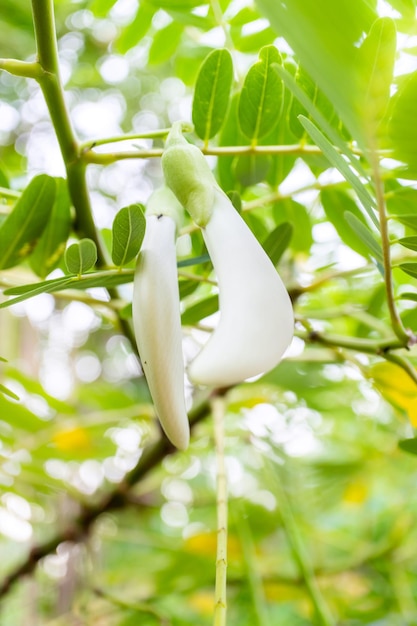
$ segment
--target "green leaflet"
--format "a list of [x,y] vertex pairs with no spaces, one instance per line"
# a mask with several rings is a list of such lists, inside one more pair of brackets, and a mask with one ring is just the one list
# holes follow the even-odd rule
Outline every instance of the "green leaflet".
[[408,453],[415,455],[417,455],[417,438],[409,438],[411,439],[406,439],[398,441],[398,447],[402,450]]
[[397,242],[408,249],[415,251],[417,251],[417,236],[412,236],[408,237],[400,238]]
[[64,289],[71,285],[73,278],[65,277],[28,285],[18,288],[12,288],[4,291],[4,295],[13,295],[18,294],[17,297],[0,303],[0,309],[19,303],[42,293],[49,293],[63,289]]
[[383,263],[383,255],[380,243],[377,241],[367,225],[362,221],[353,213],[348,211],[344,213],[345,219],[353,230],[369,249],[369,254],[375,258],[376,262],[382,265]]
[[416,23],[415,22],[416,0],[389,0],[390,5],[401,13],[406,19],[411,20],[412,24]]
[[357,175],[351,169],[348,164],[321,132],[312,122],[303,116],[299,116],[300,121],[310,136],[316,144],[321,149],[332,165],[338,169],[339,171],[352,186],[356,192],[363,206],[376,227],[379,229],[378,221],[374,211],[375,202]]
[[2,393],[7,396],[15,400],[19,400],[19,398],[16,394],[6,387],[4,385],[0,384],[0,393]]
[[293,225],[287,222],[283,222],[276,227],[267,237],[263,243],[263,248],[270,258],[273,264],[277,265],[286,249],[287,249],[291,240],[293,232]]
[[219,300],[218,295],[212,295],[194,304],[184,311],[181,317],[181,323],[186,326],[188,325],[192,326],[201,320],[213,314],[218,311],[219,305]]
[[[236,145],[241,145],[245,143],[243,139],[238,120],[238,110],[239,94],[235,93],[232,98],[225,123],[222,128],[219,137],[219,146]],[[233,155],[222,155],[218,157],[217,166],[217,177],[220,184],[224,191],[236,188],[236,182],[234,174],[234,164],[237,158]]]
[[404,17],[409,20],[414,24],[415,18],[416,5],[415,0],[389,0],[390,5],[401,13]]
[[[241,52],[248,52],[257,54],[261,48],[272,43],[276,39],[276,35],[273,29],[267,24],[265,27],[258,30],[255,23],[262,17],[259,12],[252,6],[245,6],[229,20],[231,38],[236,49]],[[245,32],[248,25],[255,26],[254,32]]]
[[[325,116],[317,106],[316,102],[312,100],[309,96],[300,86],[290,72],[282,66],[277,65],[274,67],[283,80],[287,88],[298,101],[306,110],[311,118],[316,123],[339,150],[348,158],[349,162],[364,178],[366,174],[358,159],[355,158],[348,146],[338,131],[334,129]],[[297,117],[300,121],[300,116]]]
[[398,297],[398,299],[403,300],[408,300],[412,301],[417,302],[417,293],[411,292],[403,292],[405,293],[401,293]]
[[403,214],[399,215],[395,215],[391,216],[391,217],[405,226],[406,226],[416,231],[417,231],[417,215],[411,214]]
[[34,272],[41,278],[45,278],[51,271],[57,267],[65,250],[65,245],[70,233],[71,225],[71,214],[70,210],[71,204],[66,182],[65,180],[56,178],[56,195],[49,220],[47,225],[30,257],[30,265]]
[[183,26],[175,21],[173,21],[164,28],[157,31],[153,37],[151,46],[149,52],[149,65],[155,65],[163,63],[169,60],[175,53],[182,35],[184,28]]
[[[306,137],[306,133],[298,118],[300,114],[312,118],[333,141],[333,137],[328,133],[330,128],[336,135],[336,131],[332,129],[337,121],[334,109],[329,101],[308,74],[303,67],[299,66],[295,72],[294,79],[299,91],[294,94],[296,98],[291,98],[288,114],[288,124],[293,136],[299,139]],[[309,110],[306,107],[297,97],[301,90],[303,97],[310,103]],[[325,125],[320,124],[325,119]],[[314,109],[313,113],[310,112],[313,107]],[[282,69],[278,67],[278,72]],[[288,88],[292,87],[288,84]]]
[[89,6],[90,10],[94,13],[95,16],[103,18],[107,16],[109,12],[116,3],[117,0],[93,0]]
[[290,243],[290,248],[295,251],[308,252],[313,242],[312,233],[312,225],[310,216],[307,210],[303,205],[291,198],[283,198],[273,204],[273,217],[277,224],[289,222],[293,227]]
[[244,187],[249,187],[257,184],[265,180],[269,172],[272,160],[270,155],[254,154],[249,155],[241,155],[236,158],[234,165],[234,172],[236,180]]
[[[2,393],[7,396],[15,400],[19,400],[19,397],[13,392],[2,384],[0,384],[0,393]],[[7,362],[7,360],[2,357],[0,357],[0,362]]]
[[239,122],[241,130],[251,141],[254,146],[262,137],[270,133],[278,123],[282,112],[284,90],[282,81],[276,71],[275,65],[281,65],[281,55],[274,46],[266,46],[260,50],[259,59],[250,69],[246,76],[239,100],[238,111]]
[[95,243],[91,239],[85,238],[76,243],[72,244],[65,252],[65,262],[70,273],[80,275],[91,269],[95,264],[97,260],[97,248]]
[[415,114],[417,98],[417,72],[415,70],[403,84],[394,98],[392,113],[388,128],[390,143],[394,157],[404,162],[415,172],[417,169],[417,153],[416,149],[417,141],[417,126],[415,122]]
[[229,104],[230,93],[233,77],[233,66],[230,52],[226,49],[219,49],[211,52],[204,61],[200,69],[197,79],[194,94],[192,110],[192,119],[196,133],[202,140],[206,142],[217,134],[224,122]]
[[203,254],[203,255],[186,259],[181,259],[183,260],[178,261],[177,266],[179,268],[183,267],[187,267],[204,264],[210,261],[210,258],[208,254]]
[[135,204],[121,209],[115,217],[112,228],[112,259],[115,265],[120,266],[125,265],[135,258],[139,251],[142,244],[145,232],[146,224],[142,205]]
[[389,18],[381,18],[376,20],[358,52],[358,69],[356,97],[357,115],[362,120],[365,135],[373,146],[377,129],[386,111],[390,97],[390,89],[393,78],[394,63],[396,54],[396,29],[393,20]]
[[414,277],[412,278],[417,278],[417,263],[407,262],[408,263],[403,263],[398,266],[403,271],[410,276]]
[[0,303],[0,309],[5,308],[26,300],[42,293],[52,293],[68,289],[87,289],[97,287],[102,287],[107,289],[133,281],[133,270],[116,271],[112,270],[88,274],[80,277],[79,275],[67,276],[22,286],[18,287],[9,288],[4,291],[4,295],[17,297]]
[[345,218],[346,213],[350,213],[353,215],[366,226],[365,220],[360,210],[350,196],[345,192],[330,188],[321,191],[321,202],[327,218],[333,225],[342,241],[353,250],[364,257],[369,259],[370,250],[368,246],[349,223]]
[[31,253],[35,244],[45,228],[54,204],[56,191],[56,180],[46,175],[38,175],[31,181],[17,201],[12,211],[0,226],[0,269],[7,269],[20,263]]
[[152,19],[157,9],[149,5],[145,2],[141,2],[139,6],[135,17],[131,23],[123,30],[116,44],[120,53],[124,54],[140,41],[141,41],[148,31],[152,23]]
[[279,35],[284,37],[294,51],[303,66],[330,100],[342,120],[352,134],[360,143],[363,138],[363,124],[357,113],[356,102],[357,72],[357,43],[370,26],[377,16],[371,2],[367,0],[337,0],[292,0],[288,2],[281,0],[257,0],[257,5]]
[[149,4],[154,6],[158,9],[163,9],[167,11],[171,11],[188,12],[192,9],[200,5],[205,4],[204,0],[146,0]]

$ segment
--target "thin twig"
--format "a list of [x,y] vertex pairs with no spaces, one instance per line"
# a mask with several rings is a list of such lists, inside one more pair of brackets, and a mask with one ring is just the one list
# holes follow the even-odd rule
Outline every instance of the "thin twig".
[[212,401],[212,411],[214,422],[214,429],[216,450],[217,468],[217,539],[216,572],[215,589],[214,626],[225,626],[227,609],[226,596],[227,572],[227,530],[228,526],[227,485],[224,450],[224,419],[225,415],[223,398],[218,397],[214,397]]
[[378,157],[376,151],[371,148],[370,155],[370,159],[373,175],[377,205],[378,208],[383,259],[384,275],[387,303],[393,330],[397,336],[402,342],[404,347],[408,346],[413,339],[404,327],[396,306],[391,263],[391,245],[389,235],[384,186],[380,173],[380,169]]

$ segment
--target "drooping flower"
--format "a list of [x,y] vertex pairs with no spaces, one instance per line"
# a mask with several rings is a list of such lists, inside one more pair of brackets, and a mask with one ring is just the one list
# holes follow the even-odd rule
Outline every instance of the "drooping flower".
[[278,364],[292,339],[294,322],[292,304],[277,270],[250,229],[235,209],[227,196],[219,187],[201,151],[187,142],[179,132],[179,127],[174,125],[167,142],[167,147],[162,158],[162,165],[166,182],[194,220],[200,227],[218,279],[219,290],[220,322],[189,368],[190,379],[196,384],[216,386],[228,386],[268,371]]
[[146,215],[146,232],[135,270],[132,309],[134,330],[142,365],[159,420],[169,440],[179,449],[187,449],[190,432],[184,397],[184,364],[182,350],[182,338],[176,255],[176,217],[182,209],[173,195],[168,189],[164,188],[154,193],[148,204]]

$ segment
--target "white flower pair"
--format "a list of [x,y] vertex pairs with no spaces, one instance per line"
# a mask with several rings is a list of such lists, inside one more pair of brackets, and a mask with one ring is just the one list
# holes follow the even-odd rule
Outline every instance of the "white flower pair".
[[[167,143],[162,162],[166,183],[200,227],[218,280],[219,294],[220,322],[188,368],[188,375],[193,384],[220,387],[232,385],[270,370],[277,365],[292,339],[294,322],[291,300],[275,267],[251,231],[217,183],[199,149],[191,145],[174,130]],[[176,447],[184,450],[189,444],[189,426],[184,397],[184,369],[175,241],[177,208],[166,189],[155,193],[147,209],[145,239],[139,256],[134,282],[133,307],[133,323],[141,360],[158,417],[167,436]]]

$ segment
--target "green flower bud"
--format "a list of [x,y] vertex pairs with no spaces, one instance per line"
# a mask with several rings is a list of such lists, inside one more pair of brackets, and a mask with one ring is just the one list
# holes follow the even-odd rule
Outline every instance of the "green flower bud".
[[173,192],[181,204],[188,212],[196,224],[201,227],[205,227],[211,218],[214,200],[214,189],[219,187],[203,155],[199,149],[186,141],[182,135],[178,124],[174,124],[167,140],[166,148],[162,157],[162,167],[166,184]]

